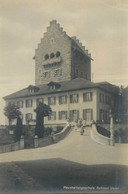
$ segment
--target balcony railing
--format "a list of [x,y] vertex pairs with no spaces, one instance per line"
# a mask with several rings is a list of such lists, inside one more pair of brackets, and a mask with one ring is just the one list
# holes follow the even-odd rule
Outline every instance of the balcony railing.
[[50,67],[55,67],[60,65],[62,60],[61,56],[58,57],[50,59],[48,59],[44,61],[43,62],[42,64],[45,69],[52,68]]

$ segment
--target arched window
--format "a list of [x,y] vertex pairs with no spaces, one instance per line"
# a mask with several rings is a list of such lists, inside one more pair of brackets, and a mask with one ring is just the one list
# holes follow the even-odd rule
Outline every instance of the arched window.
[[54,52],[53,54],[52,52],[50,55],[50,58],[54,58],[55,56]]
[[60,52],[58,50],[56,53],[56,57],[59,57],[60,56]]
[[47,53],[44,58],[45,60],[49,59],[49,55]]

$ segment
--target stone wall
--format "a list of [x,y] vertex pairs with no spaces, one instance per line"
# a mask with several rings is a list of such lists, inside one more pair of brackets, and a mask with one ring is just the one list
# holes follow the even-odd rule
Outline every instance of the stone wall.
[[74,45],[73,44],[71,54],[72,60],[72,64],[71,71],[72,79],[76,78],[77,77],[81,77],[91,81],[91,59],[87,56],[83,53],[85,52],[80,51],[80,49],[76,49],[79,47]]
[[37,139],[39,138],[36,136],[35,137],[35,148],[40,147],[44,147],[52,144],[55,143],[59,142],[61,140],[66,137],[66,135],[70,132],[71,128],[69,124],[67,124],[63,129],[62,131],[56,134],[53,134],[48,137],[41,138]]
[[[51,22],[49,28],[48,26],[47,31],[48,32],[44,33],[44,37],[41,39],[41,43],[39,43],[35,53],[35,83],[36,85],[48,83],[52,80],[53,81],[59,81],[66,80],[70,80],[71,74],[71,43],[70,39],[59,25],[60,24],[57,24],[55,20]],[[60,52],[60,56],[58,59],[56,56],[52,58],[50,57],[51,53],[55,54],[59,51]],[[59,69],[62,75],[55,75],[55,71]],[[46,60],[45,57],[46,53],[49,57],[50,58]],[[45,78],[45,73],[48,72],[46,77]],[[59,62],[56,61],[58,60]]]
[[11,151],[15,151],[19,150],[24,149],[24,136],[21,136],[21,137],[20,141],[13,143],[5,145],[1,145],[0,148],[0,153],[11,152]]

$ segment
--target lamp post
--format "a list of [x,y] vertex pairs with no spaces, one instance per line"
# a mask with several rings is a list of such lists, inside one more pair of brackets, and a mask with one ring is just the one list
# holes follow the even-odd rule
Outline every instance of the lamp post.
[[115,142],[114,141],[114,128],[113,117],[111,109],[110,111],[110,116],[109,114],[110,118],[110,145],[113,146],[114,146]]

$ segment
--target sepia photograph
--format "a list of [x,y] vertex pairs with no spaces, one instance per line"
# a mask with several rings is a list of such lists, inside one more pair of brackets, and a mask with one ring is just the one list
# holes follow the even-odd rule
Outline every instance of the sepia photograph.
[[128,0],[0,0],[0,86],[1,90],[0,95],[0,193],[3,194],[48,194],[78,193],[109,194],[128,194]]

